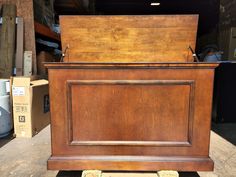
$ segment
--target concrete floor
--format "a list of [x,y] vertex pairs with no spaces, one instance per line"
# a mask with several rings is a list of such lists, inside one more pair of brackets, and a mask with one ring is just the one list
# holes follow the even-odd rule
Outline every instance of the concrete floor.
[[[42,131],[37,135],[31,139],[16,138],[14,139],[10,136],[4,139],[0,139],[0,176],[3,177],[80,177],[82,172],[50,171],[46,169],[46,162],[50,154],[50,127],[48,126]],[[207,172],[185,173],[180,173],[180,177],[236,177],[236,146],[220,136],[222,134],[227,135],[232,143],[236,143],[236,124],[224,124],[218,125],[214,124],[212,129],[216,132],[211,131],[211,138],[210,157],[214,160],[215,164],[214,172]],[[220,135],[217,134],[215,132],[219,133]]]

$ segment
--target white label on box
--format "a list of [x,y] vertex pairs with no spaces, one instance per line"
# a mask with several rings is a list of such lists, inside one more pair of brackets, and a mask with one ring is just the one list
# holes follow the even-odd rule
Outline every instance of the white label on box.
[[10,82],[8,80],[6,83],[6,92],[9,93],[10,91]]
[[25,96],[25,88],[23,87],[13,87],[12,92],[14,97],[15,96]]

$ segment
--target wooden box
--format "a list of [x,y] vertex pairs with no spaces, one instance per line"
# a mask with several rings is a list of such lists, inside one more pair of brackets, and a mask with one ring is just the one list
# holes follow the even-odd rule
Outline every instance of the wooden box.
[[218,64],[204,63],[190,63],[192,59],[188,49],[190,44],[194,49],[197,27],[197,16],[87,16],[61,17],[63,48],[67,51],[64,63],[47,63],[49,76],[50,88],[52,147],[52,155],[48,161],[48,169],[55,170],[89,170],[94,169],[98,170],[145,171],[169,170],[186,171],[207,171],[213,169],[213,162],[209,157],[209,150],[211,111],[214,69]]

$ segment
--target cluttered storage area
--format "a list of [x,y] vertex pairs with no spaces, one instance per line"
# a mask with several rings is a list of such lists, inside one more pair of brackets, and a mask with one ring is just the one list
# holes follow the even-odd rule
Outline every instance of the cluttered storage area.
[[236,83],[235,75],[236,45],[236,13],[233,9],[236,5],[236,1],[218,0],[189,1],[185,0],[172,1],[152,0],[128,1],[114,0],[38,0],[0,0],[0,157],[0,171],[3,177],[35,176],[44,177],[58,176],[107,177],[232,177],[236,168],[236,114],[234,106]]

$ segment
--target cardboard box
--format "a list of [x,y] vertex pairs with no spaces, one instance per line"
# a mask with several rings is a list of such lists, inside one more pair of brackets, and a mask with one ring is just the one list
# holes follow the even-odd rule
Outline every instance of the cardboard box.
[[13,102],[13,111],[14,127],[15,133],[17,137],[32,137],[45,127],[50,123],[49,102],[48,80],[33,80],[32,82],[32,77],[14,77],[13,80],[12,90]]

